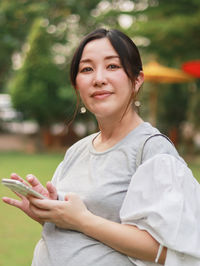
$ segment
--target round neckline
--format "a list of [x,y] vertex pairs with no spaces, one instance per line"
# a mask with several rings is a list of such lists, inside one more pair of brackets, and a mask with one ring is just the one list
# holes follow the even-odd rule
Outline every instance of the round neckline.
[[130,135],[135,134],[136,134],[139,129],[140,131],[140,128],[146,126],[150,124],[147,122],[143,122],[141,123],[127,134],[127,135],[114,145],[113,146],[109,148],[104,151],[97,151],[94,147],[93,142],[96,137],[101,133],[100,131],[96,133],[95,134],[91,139],[89,145],[89,149],[90,153],[97,155],[102,155],[107,153],[115,149],[116,149],[116,147],[120,146]]

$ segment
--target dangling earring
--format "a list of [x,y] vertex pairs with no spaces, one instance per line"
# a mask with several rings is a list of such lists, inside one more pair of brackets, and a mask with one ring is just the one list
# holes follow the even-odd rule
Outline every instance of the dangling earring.
[[139,114],[141,103],[137,98],[138,94],[138,92],[134,93],[134,98],[133,102],[137,113]]
[[81,103],[80,112],[81,114],[85,114],[87,111],[87,110],[82,102]]
[[80,113],[82,114],[86,113],[87,110],[86,109],[83,105],[80,109]]
[[137,100],[136,101],[135,99],[134,104],[138,109],[141,105],[141,102]]

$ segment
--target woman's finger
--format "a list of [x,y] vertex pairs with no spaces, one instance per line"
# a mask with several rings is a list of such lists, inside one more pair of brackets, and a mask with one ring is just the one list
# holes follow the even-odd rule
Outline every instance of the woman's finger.
[[21,209],[21,201],[14,199],[6,197],[3,197],[2,199],[4,203],[9,204],[10,205]]
[[30,174],[29,175],[28,174],[26,178],[27,180],[31,185],[33,187],[37,187],[35,186],[41,185],[42,187],[42,185],[39,181],[34,175]]
[[50,217],[50,211],[47,209],[41,209],[36,206],[30,202],[30,203],[29,207],[32,213],[38,218],[44,222],[48,220],[49,222],[51,218]]
[[50,210],[53,204],[52,203],[53,201],[52,200],[44,199],[40,199],[30,196],[28,196],[29,202],[37,208],[45,210]]
[[12,179],[17,180],[25,184],[25,185],[29,185],[25,180],[15,173],[12,173],[10,177]]
[[57,200],[57,190],[56,189],[51,182],[47,182],[47,183],[46,187],[49,193],[49,198],[54,199],[52,200]]
[[23,200],[25,197],[26,199],[26,197],[19,193],[15,191],[13,191],[17,196]]
[[32,187],[34,189],[38,192],[45,196],[45,197],[49,197],[49,194],[47,190],[39,181],[34,175],[30,174],[26,176],[26,178],[29,183]]

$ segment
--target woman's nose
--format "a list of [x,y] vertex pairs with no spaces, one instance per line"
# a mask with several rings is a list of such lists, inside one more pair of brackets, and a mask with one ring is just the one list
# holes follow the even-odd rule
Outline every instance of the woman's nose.
[[93,85],[96,86],[100,87],[106,84],[107,82],[106,76],[104,71],[101,69],[97,69],[99,70],[96,70],[94,74],[95,74],[94,77],[93,81]]

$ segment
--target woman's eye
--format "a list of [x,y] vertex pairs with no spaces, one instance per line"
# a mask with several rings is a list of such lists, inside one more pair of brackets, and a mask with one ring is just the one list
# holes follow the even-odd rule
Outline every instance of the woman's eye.
[[110,69],[116,69],[120,68],[120,66],[115,64],[111,64],[107,67]]
[[90,67],[85,67],[83,68],[82,68],[80,72],[88,72],[92,71],[92,68]]

